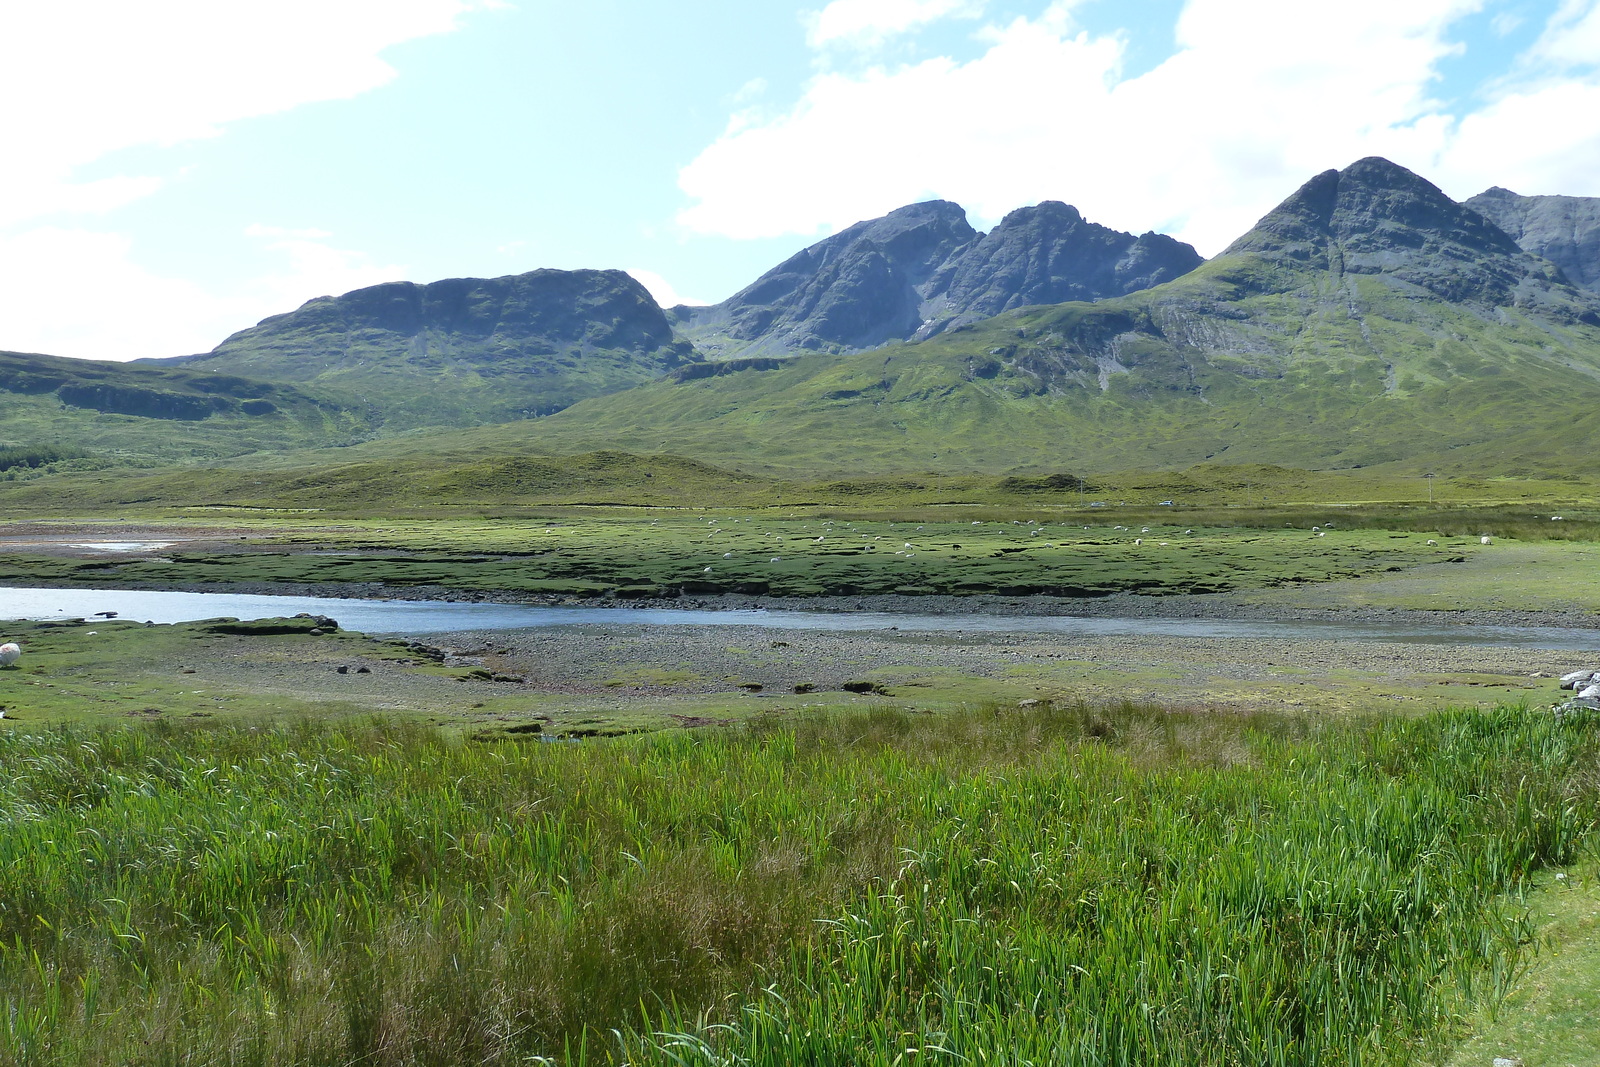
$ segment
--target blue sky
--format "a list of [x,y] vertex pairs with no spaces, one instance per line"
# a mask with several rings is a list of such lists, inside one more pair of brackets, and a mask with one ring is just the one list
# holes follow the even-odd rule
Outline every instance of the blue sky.
[[603,0],[229,0],[56,0],[0,10],[0,115],[9,148],[0,187],[0,348],[118,359],[206,350],[228,333],[316,296],[386,280],[499,275],[546,267],[618,267],[635,273],[663,299],[720,300],[801,246],[855,221],[930,196],[958,200],[981,229],[1020,205],[1058,198],[1119,229],[1172,231],[1210,256],[1311,174],[1373,153],[1391,156],[1461,198],[1495,183],[1527,193],[1600,194],[1600,0],[1345,0],[1335,8],[1264,0],[821,0],[778,2]]

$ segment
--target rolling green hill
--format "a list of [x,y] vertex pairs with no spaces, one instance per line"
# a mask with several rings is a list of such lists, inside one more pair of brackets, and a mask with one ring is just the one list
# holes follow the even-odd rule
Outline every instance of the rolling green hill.
[[442,436],[428,447],[575,452],[606,448],[688,455],[708,462],[787,471],[1105,471],[1221,462],[1324,468],[1424,466],[1452,472],[1522,474],[1594,471],[1593,412],[1600,407],[1600,296],[1570,286],[1554,265],[1521,251],[1508,236],[1416,175],[1382,159],[1370,159],[1313,178],[1218,258],[1177,281],[1117,299],[1022,309],[915,344],[899,344],[856,355],[734,361],[578,404],[548,418]]
[[344,444],[367,436],[370,414],[357,403],[317,391],[195,369],[97,361],[0,351],[0,477],[7,471],[80,458],[86,462],[172,463],[229,456],[247,452]]

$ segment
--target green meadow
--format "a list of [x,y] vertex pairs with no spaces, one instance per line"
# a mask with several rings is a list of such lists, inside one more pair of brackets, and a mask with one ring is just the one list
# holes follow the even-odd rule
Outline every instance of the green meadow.
[[[1484,552],[1480,535],[1519,534],[1531,542],[1593,535],[1594,521],[1549,522],[1548,515],[1510,511],[1381,516],[1333,508],[1266,511],[1230,516],[1218,511],[973,508],[773,512],[767,509],[676,510],[564,509],[463,518],[324,519],[308,516],[245,520],[227,544],[178,545],[153,558],[64,557],[19,546],[0,554],[0,583],[202,587],[224,583],[325,583],[403,588],[420,586],[529,595],[630,598],[741,594],[781,597],[998,594],[1094,598],[1121,592],[1164,595],[1223,592],[1352,579],[1431,565],[1461,565]],[[191,536],[207,536],[206,520],[184,520]]]

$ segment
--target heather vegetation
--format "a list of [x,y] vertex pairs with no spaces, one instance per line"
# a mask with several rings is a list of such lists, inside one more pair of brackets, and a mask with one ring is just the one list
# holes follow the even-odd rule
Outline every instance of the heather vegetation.
[[882,709],[586,744],[469,743],[394,723],[7,732],[0,739],[5,765],[0,968],[7,996],[0,1055],[15,1064],[904,1063],[910,1060],[1095,1063],[1402,1063],[1446,1044],[1468,1010],[1502,993],[1527,962],[1530,930],[1515,895],[1540,868],[1573,862],[1599,810],[1595,725],[1516,709],[1365,721],[1179,714],[1134,707],[1041,706],[929,717]]

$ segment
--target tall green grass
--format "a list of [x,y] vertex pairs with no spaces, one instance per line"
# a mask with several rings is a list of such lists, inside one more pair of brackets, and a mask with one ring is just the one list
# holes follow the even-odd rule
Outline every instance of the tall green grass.
[[1600,730],[1517,709],[1359,723],[1042,707],[934,717],[879,711],[595,744],[476,744],[397,724],[5,733],[0,743],[0,1062],[15,1064],[273,1064],[754,1063],[1401,1063],[1445,1034],[1465,1004],[1506,987],[1530,931],[1501,896],[1541,865],[1570,862],[1596,818]]

